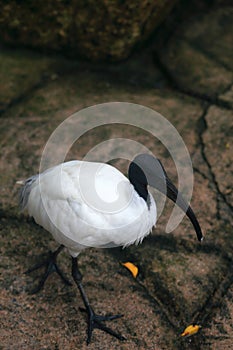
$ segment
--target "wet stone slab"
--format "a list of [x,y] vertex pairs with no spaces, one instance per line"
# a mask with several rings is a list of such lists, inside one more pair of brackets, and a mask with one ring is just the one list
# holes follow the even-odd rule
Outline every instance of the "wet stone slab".
[[[232,87],[231,63],[229,59],[229,45],[231,33],[231,12],[224,8],[195,18],[168,43],[166,68],[176,74],[175,78],[184,85],[183,91],[168,82],[162,85],[149,83],[147,76],[142,87],[117,78],[116,72],[109,69],[105,74],[91,67],[80,70],[79,64],[58,58],[52,68],[50,59],[33,58],[23,50],[16,53],[1,52],[1,59],[9,74],[8,80],[4,69],[0,70],[0,80],[4,82],[5,88],[1,95],[1,102],[4,107],[1,115],[0,146],[1,153],[0,168],[1,195],[0,218],[1,242],[0,281],[2,288],[0,293],[1,307],[1,348],[5,350],[17,348],[23,349],[128,349],[152,350],[189,349],[230,349],[232,340],[232,284],[233,280],[232,197]],[[39,261],[49,249],[54,250],[57,246],[51,236],[18,210],[16,180],[25,178],[38,171],[42,151],[49,136],[60,123],[73,113],[85,107],[109,101],[125,101],[147,106],[163,114],[176,128],[183,138],[192,158],[195,178],[192,205],[205,234],[205,239],[202,244],[198,243],[192,226],[186,217],[173,233],[166,233],[166,227],[173,205],[167,202],[154,230],[140,246],[132,246],[124,250],[120,248],[99,250],[91,249],[80,255],[80,268],[84,275],[85,288],[96,311],[100,313],[121,313],[125,316],[109,325],[122,334],[128,339],[122,343],[98,330],[94,330],[93,341],[88,348],[85,343],[86,335],[86,317],[78,308],[83,305],[76,287],[64,286],[54,273],[47,282],[44,289],[36,296],[29,293],[38,281],[39,271],[29,275],[23,274],[31,265]],[[170,177],[177,182],[176,169],[165,147],[147,133],[135,128],[112,125],[90,131],[78,140],[67,156],[68,159],[81,159],[93,147],[105,139],[123,137],[136,140],[147,147],[162,160]],[[192,337],[185,339],[179,336],[190,323],[202,324],[201,332]],[[65,252],[59,256],[58,264],[71,281],[71,260]],[[137,280],[121,265],[122,261],[132,261],[140,268]],[[162,71],[157,66],[152,74],[153,80],[166,81]],[[115,160],[113,164],[126,174],[127,161]],[[43,80],[44,71],[54,74],[54,78]],[[203,95],[199,98],[190,95],[190,88]],[[223,35],[221,22],[223,21],[227,35]],[[205,94],[216,99],[205,99]],[[221,105],[223,98],[228,104]],[[175,41],[178,48],[183,50],[175,50]],[[222,53],[220,57],[218,47]]]

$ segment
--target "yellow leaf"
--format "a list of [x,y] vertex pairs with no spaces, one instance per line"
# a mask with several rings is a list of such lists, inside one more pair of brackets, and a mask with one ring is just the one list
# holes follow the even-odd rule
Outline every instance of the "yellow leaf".
[[183,337],[188,337],[193,335],[197,333],[201,327],[200,325],[191,325],[187,327],[186,328],[182,334],[180,335]]
[[132,274],[134,278],[136,278],[138,274],[138,267],[133,264],[134,263],[128,262],[123,263],[121,264],[128,269]]

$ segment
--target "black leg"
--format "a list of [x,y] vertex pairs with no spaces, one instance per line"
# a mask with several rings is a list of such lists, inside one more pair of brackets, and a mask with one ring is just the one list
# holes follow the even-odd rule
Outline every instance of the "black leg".
[[34,294],[40,291],[43,287],[45,283],[45,282],[51,273],[56,272],[60,277],[65,284],[70,285],[71,285],[70,281],[66,278],[58,266],[56,260],[59,253],[64,249],[64,245],[60,245],[56,251],[52,252],[50,250],[48,258],[46,260],[39,263],[34,266],[26,271],[26,273],[30,273],[44,266],[46,267],[45,273],[43,275],[40,281],[39,282],[38,286],[31,291],[31,294]]
[[125,340],[125,337],[115,332],[111,329],[106,326],[103,322],[106,321],[110,321],[121,317],[124,315],[115,315],[103,316],[95,314],[90,304],[87,296],[84,290],[82,283],[82,275],[78,269],[77,258],[72,258],[72,275],[75,282],[80,292],[83,302],[85,306],[85,309],[80,309],[83,311],[87,312],[88,316],[87,342],[87,344],[89,344],[91,340],[93,330],[96,328],[100,329],[113,336],[120,340]]

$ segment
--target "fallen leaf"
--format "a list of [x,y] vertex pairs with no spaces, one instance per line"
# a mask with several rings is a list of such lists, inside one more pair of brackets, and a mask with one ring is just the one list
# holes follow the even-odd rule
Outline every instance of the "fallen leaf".
[[128,262],[123,263],[121,264],[128,269],[132,274],[134,278],[136,278],[138,274],[138,267],[133,264],[134,263]]
[[200,325],[191,325],[187,327],[186,328],[182,334],[180,335],[183,337],[188,337],[193,335],[197,333],[201,327]]

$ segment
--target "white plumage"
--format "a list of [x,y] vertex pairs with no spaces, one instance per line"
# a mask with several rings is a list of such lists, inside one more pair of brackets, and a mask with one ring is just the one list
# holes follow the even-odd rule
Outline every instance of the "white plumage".
[[[107,164],[76,161],[70,161],[54,167],[35,177],[30,185],[30,192],[25,207],[28,211],[29,215],[33,217],[37,223],[49,231],[57,242],[67,247],[71,255],[76,258],[82,249],[90,247],[126,246],[135,243],[141,242],[144,237],[151,232],[152,228],[156,222],[156,205],[152,196],[149,195],[149,206],[141,196],[135,191],[133,186],[128,179],[122,173],[112,166]],[[90,186],[90,177],[95,177],[92,186]],[[112,210],[107,207],[113,205]],[[98,198],[100,203],[98,208]]]

